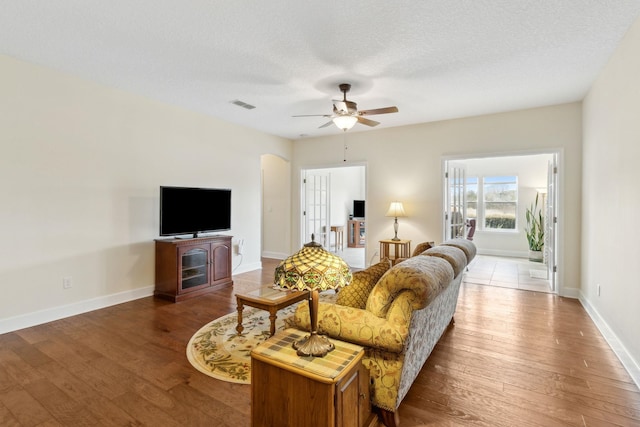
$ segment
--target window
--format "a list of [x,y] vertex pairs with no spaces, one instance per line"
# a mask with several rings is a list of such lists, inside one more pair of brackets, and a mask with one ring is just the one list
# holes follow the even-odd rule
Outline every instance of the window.
[[491,229],[512,230],[516,230],[516,220],[518,193],[518,185],[516,176],[490,176],[482,178],[484,224],[484,229],[491,230]]

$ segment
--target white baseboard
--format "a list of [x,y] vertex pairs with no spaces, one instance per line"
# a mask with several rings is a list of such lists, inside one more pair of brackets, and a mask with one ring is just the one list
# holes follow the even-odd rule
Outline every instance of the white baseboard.
[[637,386],[640,387],[640,365],[628,351],[624,345],[591,303],[589,301],[581,291],[580,293],[579,300],[611,348],[617,356]]
[[477,253],[480,255],[498,256],[503,257],[524,258],[528,258],[529,254],[528,252],[518,251],[513,251],[494,249],[477,249]]
[[580,289],[576,288],[565,288],[563,287],[559,292],[560,296],[576,299],[580,299],[581,292]]
[[4,319],[0,319],[0,334],[6,333],[25,328],[30,327],[80,314],[99,309],[153,295],[154,285],[90,299],[74,303]]
[[239,274],[251,271],[257,270],[262,268],[262,263],[260,262],[253,262],[255,263],[245,264],[241,264],[235,267],[235,268],[232,273],[235,274]]
[[[152,296],[155,288],[154,285],[121,292],[114,294],[94,298],[66,305],[51,308],[4,319],[0,319],[0,334],[6,333],[77,315],[91,311],[96,310],[146,297]],[[236,267],[232,274],[238,274],[263,268],[261,262],[247,264],[242,264]]]
[[277,259],[282,260],[287,258],[287,257],[291,255],[289,254],[274,252],[265,251],[262,253],[262,257],[266,258]]

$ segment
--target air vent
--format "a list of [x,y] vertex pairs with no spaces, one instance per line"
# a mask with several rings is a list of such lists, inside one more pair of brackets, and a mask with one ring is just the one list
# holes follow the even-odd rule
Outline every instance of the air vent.
[[249,110],[256,108],[255,106],[249,104],[242,101],[236,99],[236,100],[231,101],[232,104],[236,105]]

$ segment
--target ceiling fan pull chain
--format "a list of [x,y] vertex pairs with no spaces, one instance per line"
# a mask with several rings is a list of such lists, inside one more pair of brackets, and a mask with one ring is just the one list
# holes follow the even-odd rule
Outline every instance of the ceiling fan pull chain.
[[346,140],[346,133],[347,132],[343,133],[343,162],[345,162],[347,161],[346,157],[346,153],[348,148]]

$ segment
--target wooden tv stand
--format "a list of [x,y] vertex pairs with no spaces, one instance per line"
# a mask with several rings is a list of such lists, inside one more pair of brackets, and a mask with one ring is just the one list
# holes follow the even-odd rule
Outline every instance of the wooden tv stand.
[[176,238],[155,240],[156,257],[155,276],[156,282],[154,296],[176,302],[195,297],[224,287],[233,285],[231,264],[232,256],[232,236],[219,235],[195,238],[180,239]]
[[364,248],[366,243],[365,230],[365,219],[357,219],[353,220],[348,220],[348,247],[353,248]]

